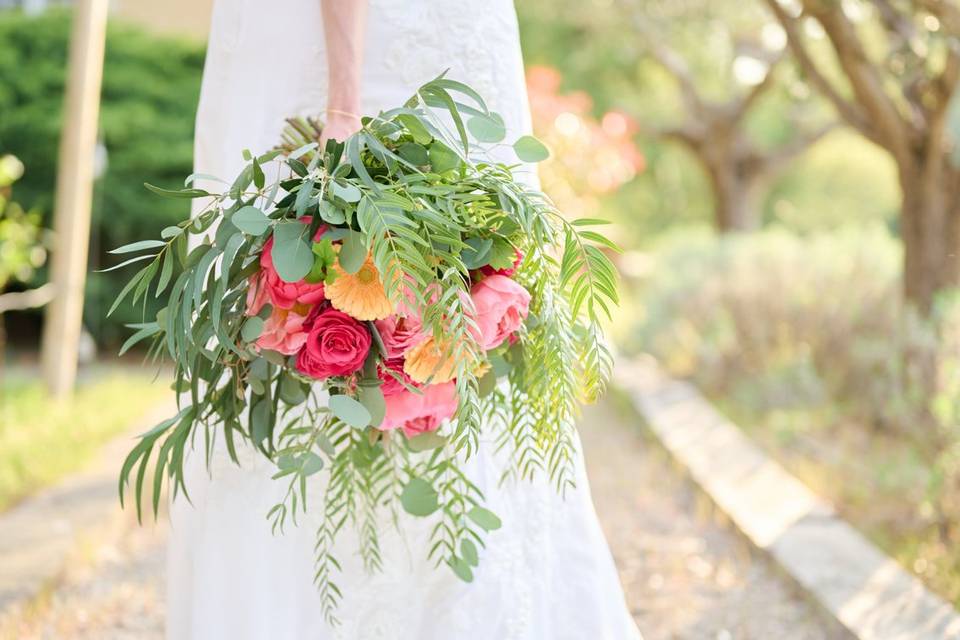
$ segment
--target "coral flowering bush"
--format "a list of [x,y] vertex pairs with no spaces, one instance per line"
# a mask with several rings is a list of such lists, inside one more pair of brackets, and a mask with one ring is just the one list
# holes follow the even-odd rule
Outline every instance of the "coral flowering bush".
[[[289,483],[283,498],[267,515],[278,530],[306,508],[307,478],[326,469],[317,542],[317,581],[330,619],[340,594],[333,582],[339,565],[331,553],[334,538],[347,521],[365,529],[360,551],[371,571],[379,567],[378,522],[403,520],[379,517],[382,511],[437,519],[427,553],[466,581],[472,578],[485,533],[500,526],[500,520],[484,506],[484,497],[462,470],[464,461],[478,449],[481,432],[492,433],[517,462],[511,473],[525,479],[544,472],[561,492],[573,484],[574,426],[580,401],[599,395],[612,364],[597,323],[617,301],[615,271],[603,250],[617,248],[596,229],[599,219],[566,220],[544,195],[514,178],[510,165],[489,163],[487,151],[506,137],[504,123],[469,86],[441,77],[425,85],[404,106],[363,119],[363,129],[344,141],[318,146],[319,125],[294,119],[279,148],[258,156],[246,153],[246,166],[225,193],[211,193],[192,184],[174,193],[150,187],[171,197],[206,198],[209,205],[192,219],[163,230],[160,240],[144,240],[116,249],[117,254],[138,254],[123,264],[148,261],[129,282],[115,304],[129,297],[135,302],[151,293],[167,302],[157,316],[138,324],[124,348],[150,339],[152,354],[166,354],[174,363],[178,389],[186,391],[179,413],[144,435],[122,466],[121,487],[134,476],[138,508],[150,465],[154,509],[165,481],[184,491],[183,461],[196,430],[205,430],[205,443],[222,437],[235,460],[237,439],[256,449],[277,466],[276,480]],[[512,145],[520,162],[537,162],[549,156],[546,147],[533,136],[522,136]],[[264,164],[281,163],[279,171],[264,171]],[[282,176],[271,185],[265,175]]]

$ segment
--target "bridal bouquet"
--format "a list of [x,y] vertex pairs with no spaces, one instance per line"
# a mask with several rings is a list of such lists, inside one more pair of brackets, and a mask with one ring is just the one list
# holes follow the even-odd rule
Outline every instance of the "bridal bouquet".
[[[487,533],[502,524],[461,467],[477,448],[482,430],[490,430],[513,463],[506,475],[526,480],[544,472],[561,492],[573,484],[574,424],[580,403],[601,393],[611,362],[597,323],[617,300],[615,271],[602,249],[616,247],[595,229],[598,219],[565,220],[544,195],[514,176],[517,168],[486,159],[507,135],[502,121],[469,86],[441,77],[424,85],[404,106],[363,119],[363,129],[346,140],[318,147],[319,122],[292,119],[279,147],[258,157],[245,152],[244,171],[218,194],[194,187],[195,175],[177,192],[146,186],[169,197],[206,199],[208,205],[191,219],[162,231],[160,239],[135,242],[113,252],[136,255],[117,266],[144,261],[113,304],[162,296],[166,304],[155,317],[138,325],[122,350],[150,339],[150,354],[173,360],[180,412],[143,434],[121,468],[120,491],[133,481],[138,512],[145,492],[156,511],[165,481],[187,495],[183,458],[201,437],[208,456],[218,441],[236,462],[238,438],[275,464],[274,480],[286,483],[286,495],[267,515],[277,531],[310,508],[320,515],[317,533],[316,580],[330,620],[341,595],[334,582],[340,566],[331,549],[339,531],[355,527],[365,567],[375,572],[382,563],[378,532],[385,521],[402,528],[401,512],[434,519],[428,556],[470,581]],[[538,140],[526,135],[511,145],[520,162],[542,161],[548,153]],[[319,502],[307,504],[309,486],[321,486]],[[328,474],[321,485],[307,483],[314,474]]]

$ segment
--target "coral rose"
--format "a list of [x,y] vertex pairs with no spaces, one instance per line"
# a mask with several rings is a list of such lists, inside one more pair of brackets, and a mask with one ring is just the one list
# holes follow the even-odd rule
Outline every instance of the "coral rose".
[[523,287],[513,280],[503,275],[493,275],[483,279],[472,287],[471,294],[475,310],[476,323],[480,331],[479,341],[484,350],[493,349],[501,344],[521,326],[529,311],[530,295]]
[[293,309],[288,310],[279,308],[275,308],[265,323],[261,334],[255,343],[258,348],[272,350],[287,355],[292,355],[298,352],[307,341],[308,331],[306,326],[307,318],[310,312],[309,308],[303,305],[298,305]]
[[391,358],[379,364],[378,371],[378,376],[382,382],[381,389],[385,396],[390,396],[407,390],[403,383],[414,387],[418,386],[404,371],[404,359],[402,358]]
[[419,315],[410,314],[405,316],[391,315],[374,323],[384,343],[387,358],[400,358],[408,351],[422,342],[428,337],[428,333],[424,330]]
[[398,393],[386,397],[386,412],[384,420],[378,428],[385,431],[400,428],[410,437],[437,429],[443,421],[452,417],[457,410],[457,398],[455,385],[452,381],[442,384],[430,385],[422,389],[420,394],[405,389]]
[[313,378],[321,379],[352,374],[361,368],[370,349],[372,338],[367,328],[361,323],[346,314],[331,308],[328,308],[318,313],[312,314],[309,323],[309,332],[306,342],[298,356],[296,366],[299,371]]
[[[265,290],[270,302],[276,307],[284,309],[291,309],[296,303],[311,305],[316,304],[324,300],[324,286],[323,282],[311,283],[302,280],[292,283],[283,281],[275,269],[272,257],[273,237],[267,239],[260,257],[260,264],[261,268],[259,274],[251,277],[251,288],[258,286]],[[259,293],[254,293],[254,300],[263,300]],[[251,300],[248,292],[248,308]],[[258,313],[259,309],[251,314]]]

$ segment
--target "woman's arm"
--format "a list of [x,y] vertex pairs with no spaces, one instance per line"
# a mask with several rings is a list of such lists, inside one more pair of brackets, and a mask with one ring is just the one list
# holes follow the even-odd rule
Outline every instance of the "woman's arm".
[[326,123],[323,131],[322,142],[330,138],[342,140],[360,128],[360,96],[367,9],[367,0],[321,0],[327,56],[328,74],[328,98]]

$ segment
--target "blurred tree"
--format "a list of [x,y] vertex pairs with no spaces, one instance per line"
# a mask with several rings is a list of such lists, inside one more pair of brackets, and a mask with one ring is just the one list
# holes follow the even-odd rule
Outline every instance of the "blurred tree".
[[[891,155],[897,166],[899,182],[902,191],[901,232],[904,243],[904,293],[924,313],[930,312],[937,292],[960,284],[960,166],[955,160],[957,142],[949,133],[950,106],[960,78],[960,5],[954,0],[843,0],[800,0],[788,4],[779,0],[764,0],[787,34],[788,44],[809,82],[830,101],[842,119]],[[833,60],[825,59],[810,41],[817,36],[827,39],[833,51]]]
[[834,125],[812,127],[794,108],[784,112],[785,125],[793,131],[792,135],[772,145],[760,144],[746,124],[753,108],[777,85],[777,69],[782,63],[784,50],[774,43],[731,30],[726,34],[730,40],[728,63],[731,68],[725,75],[732,84],[721,101],[705,96],[686,61],[657,35],[640,0],[620,0],[636,29],[647,43],[649,54],[677,82],[685,111],[683,123],[649,131],[659,138],[680,143],[693,154],[707,177],[713,196],[714,224],[720,232],[750,230],[760,226],[761,198],[773,178],[796,157],[832,129]]
[[24,291],[6,292],[7,287],[14,282],[26,283],[31,279],[35,271],[45,263],[46,253],[40,212],[36,211],[26,211],[11,199],[12,185],[23,176],[24,166],[14,155],[0,155],[0,381],[3,376],[4,350],[6,339],[4,315],[7,311],[39,307],[49,302],[54,292],[49,284]]

